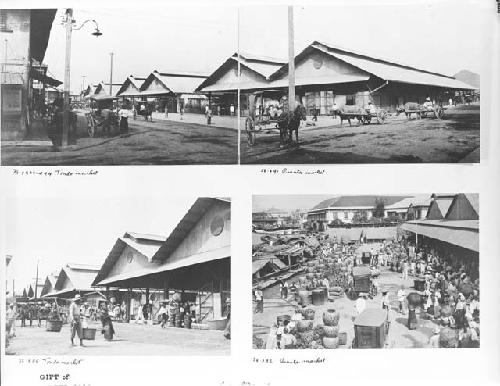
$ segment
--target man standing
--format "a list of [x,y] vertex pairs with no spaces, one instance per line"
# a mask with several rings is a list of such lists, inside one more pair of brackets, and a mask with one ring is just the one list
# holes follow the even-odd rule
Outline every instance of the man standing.
[[15,328],[16,314],[14,310],[14,304],[10,303],[8,309],[6,313],[7,321],[7,329],[6,333],[8,338],[13,337],[15,337]]
[[404,314],[404,304],[406,296],[404,285],[402,285],[400,289],[397,291],[397,295],[399,306],[399,312],[402,314]]
[[76,333],[80,341],[80,346],[83,346],[81,318],[80,313],[80,306],[81,300],[80,295],[77,294],[73,300],[69,308],[69,318],[71,329],[71,345],[74,346],[74,339]]
[[262,289],[258,288],[255,290],[255,297],[257,305],[256,309],[256,313],[261,312],[262,314],[264,306],[263,308],[264,302]]

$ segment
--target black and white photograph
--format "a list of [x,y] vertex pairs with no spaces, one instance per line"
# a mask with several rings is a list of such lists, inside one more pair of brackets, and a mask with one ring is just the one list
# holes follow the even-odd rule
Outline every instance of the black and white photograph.
[[[242,128],[241,137],[241,164],[427,163],[476,163],[480,161],[480,75],[485,42],[489,39],[481,29],[484,12],[477,3],[455,4],[444,2],[426,3],[414,2],[368,3],[332,6],[269,6],[264,13],[260,7],[243,7],[240,11],[240,76]],[[230,69],[219,68],[222,84]]]
[[308,196],[282,195],[254,196],[252,219],[253,346],[258,349],[302,349],[433,348],[480,348],[479,225],[479,194],[445,194],[437,193],[409,195]]
[[230,354],[231,265],[231,204],[228,198],[211,198],[165,197],[161,199],[122,199],[104,200],[90,199],[77,205],[71,200],[36,198],[10,201],[6,216],[11,225],[7,231],[5,249],[10,252],[6,257],[6,355],[177,355],[206,356]]
[[2,105],[1,135],[2,165],[150,165],[233,164],[238,163],[237,142],[237,128],[234,98],[221,98],[197,91],[218,63],[236,48],[237,30],[237,10],[233,7],[197,7],[158,5],[153,8],[144,7],[133,9],[107,8],[82,9],[0,9]]

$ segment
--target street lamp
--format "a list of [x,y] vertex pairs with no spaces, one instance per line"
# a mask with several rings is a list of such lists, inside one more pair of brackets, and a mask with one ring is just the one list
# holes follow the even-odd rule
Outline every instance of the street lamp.
[[71,38],[73,30],[80,30],[85,25],[90,22],[94,24],[95,28],[91,35],[98,37],[102,35],[96,21],[92,19],[85,20],[79,27],[73,27],[74,20],[73,17],[73,9],[69,8],[66,11],[65,25],[66,31],[66,44],[65,67],[64,81],[63,104],[63,120],[62,145],[63,147],[68,145],[68,136],[70,120],[69,98],[70,92],[70,71],[71,49]]

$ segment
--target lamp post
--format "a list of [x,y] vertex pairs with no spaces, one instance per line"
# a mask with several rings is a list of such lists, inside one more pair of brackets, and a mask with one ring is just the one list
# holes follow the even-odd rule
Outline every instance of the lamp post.
[[71,51],[71,43],[72,31],[81,29],[87,22],[93,22],[95,26],[95,31],[91,34],[97,37],[102,35],[95,20],[86,20],[78,27],[73,27],[74,20],[73,17],[73,9],[69,8],[66,11],[65,23],[66,35],[65,65],[64,78],[63,103],[63,111],[62,144],[63,148],[68,145],[68,138],[70,119],[70,105],[69,101],[70,93],[70,73]]
[[294,32],[293,9],[293,4],[288,7],[288,85],[289,113],[293,112],[295,107],[295,66],[294,59],[295,61],[294,48]]

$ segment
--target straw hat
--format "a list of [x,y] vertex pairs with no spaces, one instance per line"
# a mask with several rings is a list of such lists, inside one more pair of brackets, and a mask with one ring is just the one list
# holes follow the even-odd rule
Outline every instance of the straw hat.
[[73,299],[75,302],[77,300],[81,300],[81,296],[78,294],[77,293]]

